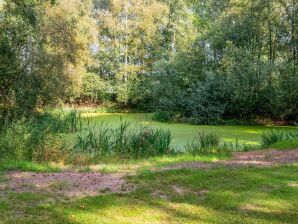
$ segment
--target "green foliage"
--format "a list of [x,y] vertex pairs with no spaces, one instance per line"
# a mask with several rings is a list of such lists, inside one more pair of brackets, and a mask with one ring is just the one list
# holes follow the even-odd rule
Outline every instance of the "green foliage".
[[270,145],[271,148],[278,149],[297,149],[298,147],[298,139],[294,139],[292,140],[286,140],[277,142]]
[[152,117],[153,120],[163,122],[168,122],[172,121],[175,115],[175,113],[174,112],[166,111],[158,111],[154,113]]
[[41,128],[41,126],[36,125],[33,121],[23,120],[19,120],[5,125],[4,130],[0,134],[0,149],[2,157],[3,158],[32,161],[49,161],[53,160],[57,161],[60,160],[62,144],[58,136],[51,133],[46,129]]
[[88,154],[91,156],[106,155],[111,152],[110,151],[111,144],[112,140],[112,136],[111,129],[107,128],[103,124],[98,127],[96,124],[88,123],[87,131],[82,133],[77,134],[78,141],[76,147],[75,147],[77,152],[82,153]]
[[18,110],[31,114],[36,108],[54,104],[77,91],[78,91],[81,76],[85,69],[85,64],[89,59],[90,50],[89,50],[93,35],[92,26],[93,21],[90,16],[90,1],[79,2],[74,0],[68,1],[62,0],[55,3],[51,1],[19,0],[21,1],[4,1],[1,11],[0,26],[0,104],[6,107],[14,107]]
[[102,79],[97,75],[94,73],[88,73],[84,75],[83,74],[82,83],[82,88],[78,96],[74,96],[74,102],[81,104],[87,103],[88,104],[96,104],[111,100],[113,92],[113,90],[111,93],[111,83]]
[[170,131],[166,131],[162,129],[153,129],[148,127],[134,126],[128,122],[121,122],[120,126],[114,129],[106,126],[103,123],[99,125],[94,124],[88,125],[87,130],[79,134],[78,135],[78,142],[76,146],[76,152],[86,154],[92,157],[105,156],[133,157],[134,158],[167,155],[172,153],[172,150],[170,146],[172,139]]
[[277,130],[271,130],[263,133],[262,136],[262,146],[264,147],[268,147],[278,143],[281,144],[287,142],[294,142],[298,140],[298,131],[284,131],[276,129]]
[[[1,4],[0,33],[0,105],[31,114],[38,108],[63,102],[85,104],[97,104],[111,102],[120,107],[134,108],[140,111],[157,111],[156,120],[171,120],[196,124],[223,124],[227,120],[254,120],[257,116],[285,122],[296,123],[298,118],[298,95],[296,90],[298,85],[297,52],[297,14],[295,1],[261,1],[247,0],[246,5],[239,0],[227,1],[207,0],[203,2],[184,0],[161,0],[139,1],[108,0],[80,1],[75,0],[43,1],[19,0],[21,1],[5,1]],[[171,110],[175,116],[166,115]]]
[[1,138],[0,144],[1,156],[2,154],[4,158],[8,157],[10,158],[21,159],[28,159],[26,153],[28,151],[27,147],[28,145],[27,143],[31,140],[27,139],[30,137],[30,128],[28,124],[24,121],[18,121],[12,123],[8,126],[6,125],[2,130],[0,140]]
[[59,172],[60,170],[58,167],[52,166],[46,163],[36,163],[27,161],[17,160],[11,160],[4,159],[0,160],[0,171],[16,171],[14,170],[27,172],[29,171],[34,172]]
[[45,112],[34,116],[35,125],[40,127],[38,128],[42,129],[47,130],[52,133],[70,133],[80,131],[82,128],[82,121],[80,113],[76,110],[65,111],[61,110],[60,111],[54,112]]
[[[297,105],[298,99],[297,92],[293,88],[298,86],[297,71],[297,48],[295,43],[297,28],[292,29],[298,16],[291,13],[297,5],[293,1],[257,1],[249,0],[245,5],[240,1],[224,1],[208,0],[203,3],[199,2],[193,4],[193,8],[197,13],[195,20],[198,29],[195,41],[191,50],[179,53],[169,61],[156,63],[154,76],[156,94],[154,98],[156,106],[159,110],[175,112],[181,114],[182,120],[195,124],[220,124],[229,119],[252,120],[259,116],[295,123],[297,119]],[[285,21],[283,16],[288,17]]]
[[71,111],[67,113],[61,112],[57,114],[47,112],[25,119],[24,118],[6,122],[2,127],[0,134],[0,152],[3,158],[41,162],[56,161],[63,161],[66,157],[66,153],[63,141],[61,137],[58,133],[69,133],[81,130],[82,126],[80,115],[77,111]]
[[168,130],[159,129],[155,130],[147,127],[143,128],[141,127],[138,131],[132,134],[130,138],[130,149],[131,147],[130,154],[131,154],[135,157],[144,157],[157,156],[168,155],[172,153],[170,146],[172,139],[172,137],[170,131]]
[[220,146],[221,138],[218,133],[214,132],[208,133],[202,132],[200,133],[199,133],[197,137],[195,137],[192,141],[188,143],[185,149],[187,153],[189,153],[193,155],[202,155],[221,154],[229,154],[233,148],[228,144],[226,143]]

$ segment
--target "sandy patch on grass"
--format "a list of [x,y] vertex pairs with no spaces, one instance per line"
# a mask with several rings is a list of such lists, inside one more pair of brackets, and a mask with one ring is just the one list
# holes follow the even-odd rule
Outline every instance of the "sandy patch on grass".
[[206,169],[220,166],[224,165],[225,166],[236,167],[240,166],[257,167],[269,167],[277,165],[296,163],[298,163],[298,149],[293,150],[265,150],[246,152],[238,152],[233,154],[233,159],[229,160],[223,160],[209,163],[203,162],[187,162],[179,164],[172,165],[155,170],[159,171],[165,170],[188,169],[198,168],[199,169]]
[[[106,174],[93,172],[94,173],[80,173],[68,171],[67,172],[57,173],[44,173],[22,172],[8,172],[4,177],[7,181],[2,182],[0,185],[0,189],[2,192],[6,190],[17,192],[48,192],[57,195],[62,195],[71,197],[90,196],[113,193],[127,193],[133,190],[134,186],[128,183],[126,180],[127,173]],[[262,167],[266,167],[283,164],[298,163],[298,150],[264,150],[262,151],[243,152],[235,153],[233,159],[208,163],[198,162],[188,162],[169,166],[157,169],[153,169],[153,171],[157,171],[196,168],[203,169],[207,169],[220,166],[228,166],[237,168],[243,166]],[[183,195],[191,192],[187,189],[175,185],[171,188],[178,194]],[[297,182],[289,184],[292,187],[297,187]],[[208,191],[204,191],[197,194],[204,194]],[[157,194],[162,198],[163,194]]]
[[207,194],[208,192],[209,194],[209,190],[206,189],[196,190],[197,191],[189,189],[185,187],[176,185],[172,185],[172,188],[175,193],[179,195],[183,195],[192,194],[199,196],[203,196]]
[[132,191],[132,186],[128,184],[125,178],[125,174],[118,173],[118,174],[87,173],[76,173],[72,172],[58,173],[43,173],[21,172],[10,172],[5,175],[8,181],[6,185],[6,190],[11,190],[15,192],[47,192],[71,197],[90,196],[112,193],[126,193]]
[[298,149],[294,150],[275,150],[271,149],[273,150],[265,150],[246,152],[239,152],[234,154],[234,158],[232,160],[224,161],[219,161],[219,163],[230,165],[251,166],[257,166],[264,167],[278,165],[295,163],[298,162]]
[[291,187],[298,188],[298,182],[294,183],[288,183],[288,186]]

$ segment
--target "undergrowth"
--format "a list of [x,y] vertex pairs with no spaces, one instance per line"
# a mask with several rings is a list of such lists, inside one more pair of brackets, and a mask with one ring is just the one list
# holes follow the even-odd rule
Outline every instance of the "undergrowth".
[[84,132],[77,134],[78,142],[76,146],[76,152],[91,156],[91,157],[106,156],[131,157],[135,158],[166,155],[173,153],[173,150],[170,145],[172,140],[172,137],[170,131],[161,129],[153,129],[149,127],[141,126],[127,122],[121,122],[119,128],[111,128],[102,123],[98,124],[90,122]]
[[70,133],[78,131],[82,129],[80,115],[75,110],[67,113],[59,112],[61,113],[54,113],[46,112],[27,118],[22,118],[4,122],[1,127],[0,136],[0,149],[1,159],[10,159],[32,161],[42,162],[55,161],[60,161],[65,159],[66,155],[62,138],[59,134],[64,133]]
[[264,148],[268,147],[272,147],[277,146],[277,148],[285,148],[288,146],[293,147],[298,146],[297,141],[298,143],[298,130],[292,131],[286,131],[274,129],[263,133],[262,136],[262,145]]
[[195,137],[192,141],[187,144],[185,148],[186,152],[192,155],[200,155],[221,154],[228,154],[232,151],[231,146],[231,145],[226,143],[222,145],[221,144],[221,138],[219,134],[215,132],[208,133],[202,132],[200,133],[199,133],[197,137]]

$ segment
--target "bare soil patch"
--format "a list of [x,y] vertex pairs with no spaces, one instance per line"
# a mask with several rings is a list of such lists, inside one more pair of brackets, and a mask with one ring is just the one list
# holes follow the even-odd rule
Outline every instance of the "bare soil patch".
[[71,172],[59,173],[43,173],[21,172],[10,172],[5,175],[8,181],[5,187],[7,190],[11,190],[15,192],[44,192],[53,193],[56,195],[60,195],[72,197],[89,196],[112,193],[124,193],[128,192],[132,190],[132,186],[127,183],[126,179],[126,175],[121,173],[115,174],[89,173],[75,173]]
[[[44,173],[22,172],[8,172],[4,177],[7,181],[1,182],[0,189],[2,192],[6,190],[16,192],[47,192],[56,195],[61,195],[69,197],[75,197],[90,196],[113,193],[127,193],[133,190],[134,186],[128,183],[126,179],[128,173],[105,174],[101,173],[80,173],[68,171],[67,172],[57,173]],[[294,150],[269,150],[235,153],[232,160],[219,161],[211,163],[196,162],[192,162],[177,164],[159,169],[154,169],[154,171],[195,168],[203,169],[207,169],[220,166],[240,167],[242,166],[267,167],[277,165],[294,163],[298,162],[298,149]],[[179,194],[185,194],[189,190],[177,186],[173,186],[174,191]],[[297,187],[297,183],[291,183],[291,186]],[[165,197],[162,193],[159,197]],[[206,192],[200,192],[204,194]]]
[[224,165],[225,166],[235,167],[242,166],[251,167],[249,166],[256,167],[269,167],[277,165],[296,163],[298,163],[298,149],[292,150],[277,150],[271,149],[273,150],[266,150],[246,152],[240,152],[234,153],[233,158],[234,159],[228,160],[217,161],[212,163],[196,162],[188,162],[169,166],[159,169],[160,170],[186,169],[191,169],[195,168],[202,169],[207,169]]

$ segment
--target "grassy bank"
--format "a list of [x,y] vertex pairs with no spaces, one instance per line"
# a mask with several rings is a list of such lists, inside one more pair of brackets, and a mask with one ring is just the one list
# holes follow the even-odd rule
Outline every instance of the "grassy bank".
[[155,128],[159,128],[168,129],[171,131],[173,138],[172,144],[176,147],[183,149],[183,146],[193,139],[198,133],[203,131],[207,133],[210,132],[217,132],[223,139],[225,141],[235,142],[236,139],[239,139],[239,143],[243,143],[255,145],[261,145],[261,136],[264,131],[273,130],[271,129],[292,130],[296,128],[294,127],[260,126],[216,126],[198,125],[194,125],[175,123],[167,123],[157,122],[152,120],[152,114],[140,113],[86,113],[82,115],[86,118],[91,117],[94,122],[106,122],[109,126],[114,127],[119,126],[120,118],[126,121],[134,122],[142,124],[151,126]]
[[203,170],[177,170],[158,172],[143,171],[136,176],[130,178],[130,182],[137,186],[136,190],[126,194],[114,194],[78,199],[66,199],[56,196],[44,194],[20,193],[2,191],[0,202],[0,223],[6,224],[29,223],[83,224],[88,223],[100,224],[143,223],[229,223],[296,223],[298,216],[298,190],[297,186],[298,176],[298,165],[264,168],[243,168],[237,169],[219,168]]

